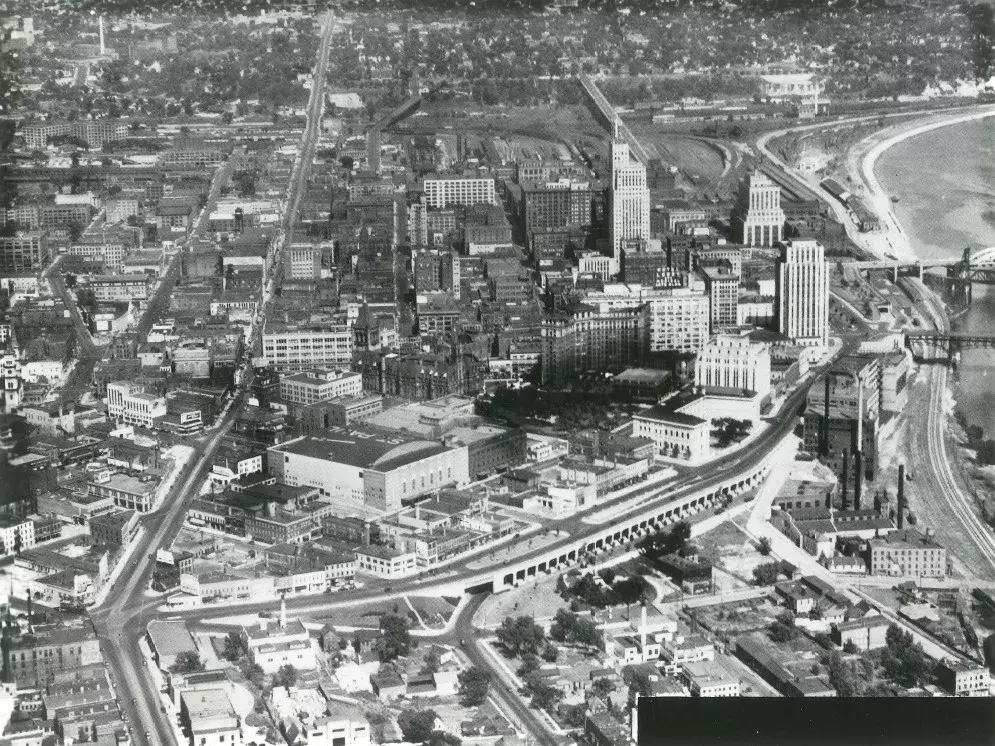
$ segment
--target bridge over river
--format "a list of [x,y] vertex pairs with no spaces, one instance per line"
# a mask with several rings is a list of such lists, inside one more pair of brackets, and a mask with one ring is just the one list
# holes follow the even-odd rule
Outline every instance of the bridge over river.
[[985,284],[995,284],[995,246],[984,249],[966,250],[963,257],[959,260],[949,259],[919,259],[913,260],[887,259],[850,262],[845,265],[863,270],[892,270],[893,280],[897,282],[899,274],[918,274],[919,279],[923,279],[924,269],[946,267],[948,277],[964,281]]

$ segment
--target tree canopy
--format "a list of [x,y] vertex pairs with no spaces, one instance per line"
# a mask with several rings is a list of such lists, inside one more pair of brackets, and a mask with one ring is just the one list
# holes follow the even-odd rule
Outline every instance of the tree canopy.
[[405,740],[409,742],[420,743],[427,741],[432,733],[438,716],[433,709],[424,709],[406,708],[398,715],[397,722]]
[[205,664],[200,658],[199,654],[193,651],[181,651],[176,657],[175,661],[169,669],[171,673],[184,674],[199,672],[205,670]]
[[459,673],[458,677],[460,701],[463,706],[471,707],[483,704],[486,700],[489,690],[491,678],[491,674],[476,667],[470,667]]
[[508,617],[503,621],[496,633],[498,640],[507,651],[513,656],[536,655],[540,652],[545,636],[542,627],[535,623],[532,617],[521,616],[516,618]]
[[389,661],[407,655],[411,647],[411,639],[408,622],[405,618],[387,613],[381,619],[380,626],[381,636],[377,644],[380,661]]

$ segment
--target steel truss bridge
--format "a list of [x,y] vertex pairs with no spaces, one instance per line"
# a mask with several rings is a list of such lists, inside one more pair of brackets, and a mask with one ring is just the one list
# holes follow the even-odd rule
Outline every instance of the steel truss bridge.
[[905,334],[905,346],[912,351],[914,359],[922,361],[937,361],[950,362],[954,356],[965,349],[976,348],[986,348],[995,349],[995,335],[984,335],[964,333],[947,333],[935,331],[925,331]]
[[948,278],[982,284],[995,284],[995,246],[986,249],[972,250],[965,250],[963,257],[959,260],[941,259],[906,261],[908,260],[878,260],[854,262],[850,265],[862,270],[886,269],[892,271],[893,281],[897,281],[899,274],[918,274],[919,279],[923,279],[923,273],[926,268],[946,267]]

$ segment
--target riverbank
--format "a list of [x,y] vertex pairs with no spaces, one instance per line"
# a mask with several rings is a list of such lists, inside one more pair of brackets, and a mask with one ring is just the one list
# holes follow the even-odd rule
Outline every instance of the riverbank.
[[[991,123],[982,121],[995,117],[995,106],[983,106],[971,111],[895,126],[870,135],[851,149],[846,160],[849,183],[862,185],[860,195],[878,216],[883,228],[866,244],[876,254],[886,253],[904,259],[958,258],[963,245],[986,246],[994,242],[989,229],[980,224],[991,187],[979,176],[974,163],[986,160],[983,144],[978,150],[977,132],[991,130]],[[981,530],[986,532],[995,509],[992,499],[993,469],[980,466],[963,427],[963,420],[974,423],[980,415],[984,419],[976,388],[987,384],[976,372],[958,385],[947,375],[939,438],[946,441],[947,488],[959,493],[987,525]],[[990,567],[984,557],[958,543],[960,529],[965,528],[958,519],[934,504],[935,493],[928,501],[913,488],[911,502],[933,526],[959,558],[975,575]],[[950,312],[934,294],[928,296],[937,310],[937,325],[950,330]],[[927,394],[918,387],[910,388],[909,408],[926,406]],[[910,447],[904,454],[911,464],[921,455],[913,445],[921,446],[914,432],[906,432]],[[924,141],[893,150],[898,145],[922,136]],[[960,129],[929,136],[931,132],[961,125]],[[901,198],[900,205],[891,200],[892,195]],[[958,380],[966,372],[958,370]]]
[[875,169],[881,156],[889,149],[905,141],[939,129],[995,116],[995,106],[985,105],[971,111],[950,115],[936,115],[923,122],[900,124],[876,133],[858,143],[847,155],[847,174],[854,183],[862,184],[861,195],[868,207],[876,213],[881,223],[881,230],[865,235],[865,249],[884,259],[888,253],[901,259],[913,261],[921,256],[901,224],[895,212],[891,198],[880,184]]

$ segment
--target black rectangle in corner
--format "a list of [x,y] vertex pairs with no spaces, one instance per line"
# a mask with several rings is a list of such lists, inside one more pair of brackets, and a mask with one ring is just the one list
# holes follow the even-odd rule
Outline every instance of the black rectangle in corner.
[[943,744],[970,746],[995,743],[995,698],[727,698],[643,697],[638,700],[638,742],[640,746],[876,746],[880,744],[908,746],[936,746]]

